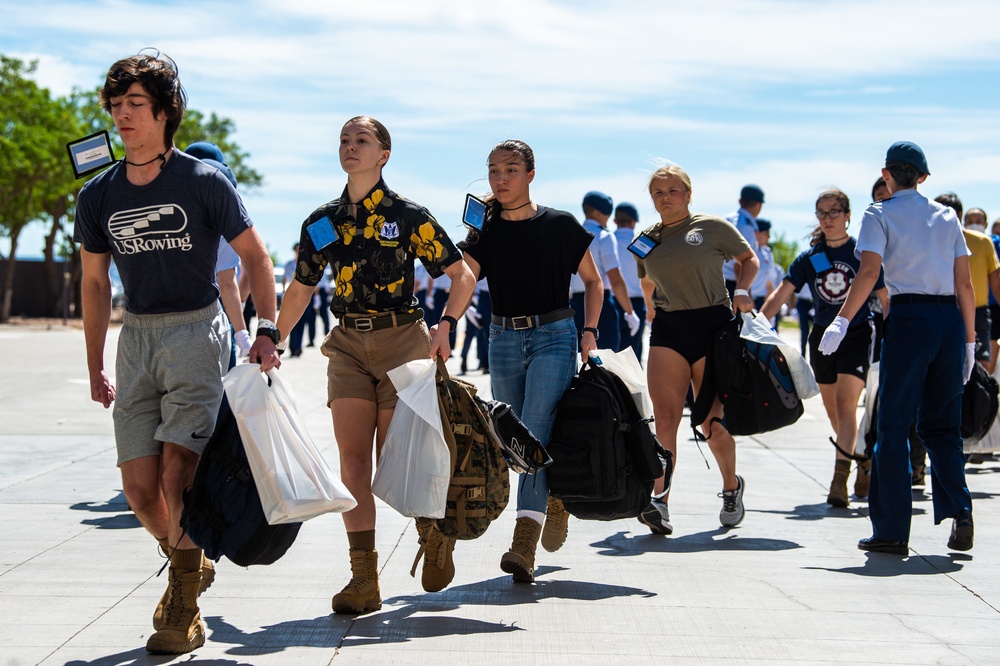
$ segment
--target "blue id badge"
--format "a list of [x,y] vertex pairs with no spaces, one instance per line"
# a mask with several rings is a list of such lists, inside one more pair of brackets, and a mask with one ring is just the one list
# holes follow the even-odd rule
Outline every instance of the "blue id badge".
[[810,256],[810,262],[817,273],[821,273],[832,268],[832,265],[824,251]]
[[306,230],[316,250],[321,251],[326,247],[340,240],[339,235],[328,217],[325,216],[307,226]]
[[650,237],[643,234],[638,235],[628,247],[631,252],[640,258],[644,259],[659,243]]
[[485,221],[486,203],[471,194],[467,194],[463,218],[463,223],[470,228],[480,232],[483,231]]
[[90,135],[81,139],[66,144],[75,178],[82,178],[113,164],[116,160],[108,132],[104,130]]

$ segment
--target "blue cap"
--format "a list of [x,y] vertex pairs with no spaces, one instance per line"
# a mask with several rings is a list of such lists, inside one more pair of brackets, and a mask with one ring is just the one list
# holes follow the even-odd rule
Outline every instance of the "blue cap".
[[616,208],[616,212],[622,212],[633,220],[638,221],[639,217],[637,209],[634,205],[630,203],[622,202]]
[[592,207],[599,212],[605,215],[611,215],[613,211],[613,201],[611,197],[599,191],[590,191],[583,197],[583,205]]
[[184,152],[200,160],[211,159],[223,164],[225,164],[225,160],[222,151],[216,144],[209,142],[196,142],[189,145]]
[[748,184],[742,188],[740,196],[740,201],[764,203],[765,200],[764,195],[764,191],[759,186],[752,184]]
[[228,165],[222,163],[214,159],[208,158],[201,158],[202,162],[211,166],[221,171],[232,184],[235,189],[237,186],[237,181],[234,174]]
[[914,143],[906,141],[901,141],[893,144],[888,150],[886,156],[886,162],[887,166],[891,162],[901,162],[909,164],[919,169],[922,174],[930,175],[925,156],[920,147]]
[[756,221],[758,231],[763,232],[769,232],[773,224],[768,220],[760,218],[757,218]]

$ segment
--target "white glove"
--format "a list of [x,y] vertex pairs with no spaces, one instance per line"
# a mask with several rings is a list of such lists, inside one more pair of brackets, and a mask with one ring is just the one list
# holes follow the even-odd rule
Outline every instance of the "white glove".
[[966,351],[963,369],[963,384],[967,384],[971,377],[975,362],[975,357],[976,343],[965,343]]
[[425,298],[425,303],[427,311],[434,310],[434,299],[432,294],[428,293]]
[[471,306],[466,309],[466,316],[473,325],[477,328],[481,328],[482,315],[478,311],[475,307]]
[[238,356],[242,358],[248,356],[252,344],[247,330],[243,329],[235,333],[234,339],[238,352]]
[[831,355],[836,352],[847,332],[850,321],[843,317],[837,316],[831,324],[827,327],[821,340],[818,346],[818,350],[825,355]]
[[640,329],[640,320],[637,314],[634,311],[630,313],[625,313],[624,317],[629,329],[630,336],[634,337]]

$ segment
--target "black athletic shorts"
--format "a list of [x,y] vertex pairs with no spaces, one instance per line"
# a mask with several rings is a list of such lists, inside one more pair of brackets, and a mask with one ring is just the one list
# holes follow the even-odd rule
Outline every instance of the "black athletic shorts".
[[809,358],[817,384],[836,384],[837,374],[847,374],[866,380],[871,358],[873,335],[873,328],[869,321],[849,327],[847,334],[834,354],[826,355],[819,351],[818,347],[826,328],[815,327],[810,335],[809,342],[810,351]]
[[992,332],[991,313],[989,306],[976,307],[975,314],[975,328],[976,342],[975,359],[987,362],[990,360],[990,341]]
[[991,340],[1000,340],[1000,305],[994,304],[988,305],[991,319]]
[[657,308],[651,328],[650,347],[663,347],[674,350],[682,356],[690,365],[705,357],[712,334],[732,320],[734,316],[732,310],[725,306],[713,306],[706,308],[672,311],[668,312]]

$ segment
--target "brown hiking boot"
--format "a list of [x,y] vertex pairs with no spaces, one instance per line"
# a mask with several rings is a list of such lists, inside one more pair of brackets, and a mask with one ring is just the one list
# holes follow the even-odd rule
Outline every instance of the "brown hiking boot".
[[448,586],[454,578],[455,572],[453,553],[456,543],[455,539],[444,536],[438,529],[432,528],[426,531],[426,538],[417,557],[418,562],[422,554],[424,561],[421,582],[424,590],[428,592],[436,592],[442,590]]
[[849,506],[849,499],[847,487],[847,482],[850,471],[850,461],[837,459],[836,462],[835,471],[828,496],[827,501],[831,506],[843,508]]
[[870,485],[872,461],[870,458],[858,464],[854,488],[855,495],[859,498],[867,498],[869,493]]
[[[211,586],[215,578],[215,571],[213,562],[202,554],[201,579],[198,595],[199,596]],[[170,583],[162,596],[154,612],[152,625],[155,631],[159,631],[163,625],[163,617],[164,609],[169,600]]]
[[360,614],[380,610],[382,606],[378,577],[377,560],[377,550],[350,550],[350,555],[352,578],[342,591],[332,597],[332,608],[335,613],[346,614]]
[[517,519],[513,537],[511,549],[501,557],[500,567],[504,572],[512,574],[515,582],[531,583],[534,579],[534,557],[542,526],[532,518],[524,517]]
[[545,522],[541,535],[541,544],[547,552],[557,552],[566,541],[568,530],[568,521],[569,515],[560,499],[549,496]]
[[163,609],[161,627],[147,640],[146,651],[156,654],[181,654],[193,651],[205,644],[205,631],[197,601],[202,577],[201,570],[185,571],[170,567],[169,574],[168,600]]

